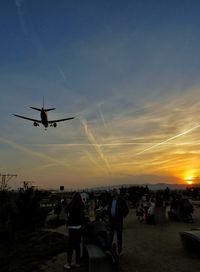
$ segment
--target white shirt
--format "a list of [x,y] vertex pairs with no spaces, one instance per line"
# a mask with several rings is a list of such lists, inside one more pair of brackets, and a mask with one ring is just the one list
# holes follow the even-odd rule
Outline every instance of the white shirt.
[[111,216],[113,216],[113,218],[116,214],[116,210],[117,200],[115,199],[112,200],[111,211]]

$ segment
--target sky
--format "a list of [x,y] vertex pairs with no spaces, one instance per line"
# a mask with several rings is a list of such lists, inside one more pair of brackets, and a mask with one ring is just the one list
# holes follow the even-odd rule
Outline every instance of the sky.
[[[150,0],[103,0],[99,1],[87,0],[1,0],[0,5],[0,35],[1,39],[0,52],[0,105],[1,109],[0,120],[1,125],[0,136],[0,174],[18,174],[9,181],[10,188],[19,188],[24,180],[39,188],[47,189],[51,188],[58,189],[62,185],[68,190],[122,184],[139,184],[165,182],[170,183],[179,183],[189,180],[198,182],[200,174],[200,24],[199,10],[200,4],[199,0]],[[55,107],[55,111],[48,112],[48,120],[76,116],[74,120],[58,123],[57,128],[50,127],[45,130],[43,126],[34,127],[32,122],[15,117],[11,114],[18,114],[38,119],[40,112],[32,110],[30,106],[42,108],[43,95],[46,108]]]

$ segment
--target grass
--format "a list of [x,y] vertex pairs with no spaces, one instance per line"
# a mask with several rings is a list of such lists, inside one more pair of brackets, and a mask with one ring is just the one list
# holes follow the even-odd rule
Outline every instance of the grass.
[[61,234],[53,232],[47,231],[33,231],[35,232],[23,233],[19,234],[12,243],[8,244],[0,244],[0,272],[23,272],[40,271],[40,265],[54,256],[62,252],[65,252],[67,248],[67,238]]

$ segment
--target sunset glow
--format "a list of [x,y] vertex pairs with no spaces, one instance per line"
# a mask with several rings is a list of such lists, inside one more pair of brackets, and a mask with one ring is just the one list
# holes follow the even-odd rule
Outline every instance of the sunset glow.
[[[52,1],[15,1],[1,1],[2,21],[1,35],[0,66],[1,113],[0,118],[1,127],[0,138],[0,174],[17,174],[17,178],[13,178],[8,185],[18,188],[23,180],[28,180],[40,188],[59,188],[62,184],[66,189],[77,188],[86,188],[98,186],[110,186],[114,184],[179,183],[196,185],[200,170],[200,123],[199,119],[200,105],[200,91],[199,60],[200,56],[199,20],[200,1],[194,1],[193,5],[188,1],[182,1],[181,6],[174,1],[105,1],[72,1],[60,0],[58,5]],[[55,120],[75,115],[75,119],[58,124],[56,128],[50,127],[45,130],[42,126],[34,127],[33,122],[11,115],[17,114],[36,119],[40,118],[39,113],[29,107],[40,107],[44,95],[46,108],[56,108],[56,111],[48,111],[48,120]]]

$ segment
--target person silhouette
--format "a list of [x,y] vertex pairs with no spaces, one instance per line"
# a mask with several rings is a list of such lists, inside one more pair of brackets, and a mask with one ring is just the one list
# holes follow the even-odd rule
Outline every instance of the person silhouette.
[[82,233],[82,226],[84,225],[85,219],[84,211],[85,207],[84,203],[80,194],[80,193],[76,192],[73,197],[70,203],[68,204],[66,208],[66,212],[68,215],[68,244],[67,259],[67,263],[63,266],[67,269],[71,269],[71,267],[73,252],[75,249],[76,259],[76,263],[73,265],[76,267],[80,267],[80,252],[81,252],[80,248]]
[[111,241],[113,242],[115,232],[117,235],[117,244],[118,254],[120,255],[122,252],[122,241],[123,223],[123,219],[128,215],[129,211],[129,209],[125,199],[120,196],[119,195],[117,189],[113,189],[112,191],[112,195],[111,200],[108,206],[108,213],[110,225],[111,237]]

